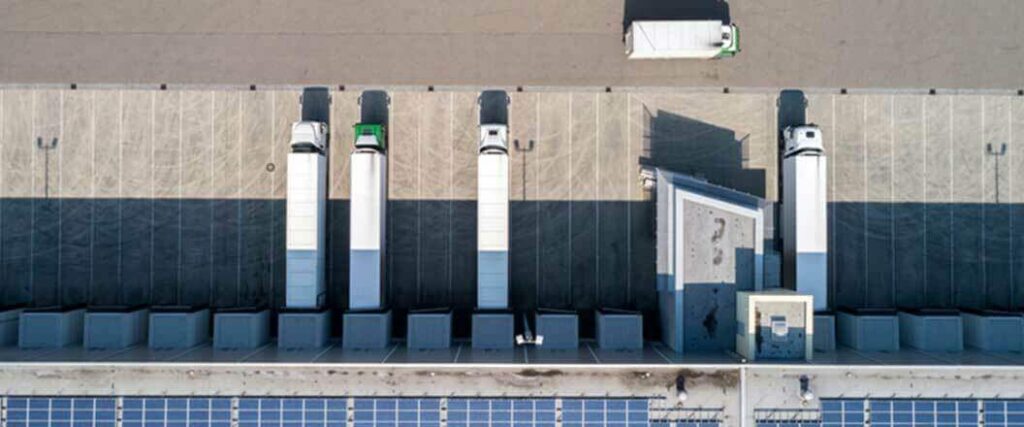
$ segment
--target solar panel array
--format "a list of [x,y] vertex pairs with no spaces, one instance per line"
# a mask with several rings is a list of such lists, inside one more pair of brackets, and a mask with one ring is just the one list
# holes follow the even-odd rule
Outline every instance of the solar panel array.
[[124,398],[122,405],[122,427],[231,427],[231,399],[225,398]]
[[556,427],[556,401],[552,399],[447,399],[447,426],[452,427],[487,426],[492,427],[506,426],[511,427]]
[[644,399],[615,400],[611,399],[565,399],[562,404],[563,416],[563,427],[602,426],[626,426],[631,427],[639,425],[647,426],[648,422],[648,400]]
[[[1024,427],[1024,400],[931,399],[823,399],[821,403],[820,420],[788,419],[777,417],[760,416],[755,410],[756,424],[760,427],[845,427],[850,426],[865,427],[976,427],[980,426],[1013,427]],[[773,410],[762,410],[762,415],[778,412]]]
[[347,410],[347,399],[341,398],[240,398],[238,402],[238,417],[239,427],[311,427],[344,426],[348,417]]
[[898,427],[918,425],[958,427],[965,426],[977,426],[979,421],[978,400],[872,400],[869,403],[871,424],[879,426]]
[[408,398],[376,398],[374,399],[354,399],[354,409],[353,418],[355,427],[382,427],[386,426],[405,427],[441,427],[441,399],[435,398],[422,399]]
[[839,427],[862,427],[865,423],[865,402],[862,398],[857,400],[821,400],[821,414],[822,426]]
[[116,427],[116,398],[96,398],[74,397],[65,398],[33,397],[27,398],[11,397],[7,399],[6,427]]
[[983,418],[986,426],[1005,427],[1024,427],[1024,400],[989,400],[983,402]]
[[710,412],[676,408],[672,411],[650,407],[648,399],[581,399],[391,398],[206,397],[184,398],[135,397],[113,398],[54,397],[7,397],[6,417],[0,427],[346,427],[601,427],[718,427],[720,410]]

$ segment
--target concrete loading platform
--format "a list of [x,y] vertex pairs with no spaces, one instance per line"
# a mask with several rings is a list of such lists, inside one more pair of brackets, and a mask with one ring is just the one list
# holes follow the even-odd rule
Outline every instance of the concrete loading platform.
[[[847,94],[807,92],[795,109],[792,93],[510,91],[510,201],[511,307],[528,313],[544,306],[575,311],[584,348],[595,335],[595,309],[605,307],[640,311],[646,343],[660,339],[654,278],[653,202],[636,180],[641,164],[666,167],[774,201],[778,200],[778,128],[798,121],[820,125],[830,161],[829,198],[830,307],[1015,309],[1024,305],[1024,264],[1011,254],[1024,245],[1019,204],[1024,197],[1024,144],[1019,139],[1024,113],[1024,97],[992,95]],[[32,307],[85,304],[207,305],[214,310],[259,305],[277,308],[284,299],[284,176],[289,124],[299,119],[298,90],[215,90],[67,89],[3,87],[0,91],[0,240],[4,282],[0,305],[25,303]],[[428,306],[452,306],[453,354],[469,336],[474,302],[476,91],[390,91],[389,289],[393,337],[407,336],[406,312]],[[333,313],[343,313],[347,290],[347,203],[349,195],[345,143],[359,114],[358,91],[333,91],[328,111],[333,141],[330,173],[328,302]],[[765,288],[778,284],[773,224],[766,224]]]

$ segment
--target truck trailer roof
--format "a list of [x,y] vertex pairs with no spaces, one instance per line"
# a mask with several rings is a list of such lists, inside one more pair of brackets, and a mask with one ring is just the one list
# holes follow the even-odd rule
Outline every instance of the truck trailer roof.
[[626,34],[626,53],[630,59],[708,59],[734,55],[738,50],[738,31],[734,25],[729,25],[717,20],[706,21],[634,21],[629,27]]

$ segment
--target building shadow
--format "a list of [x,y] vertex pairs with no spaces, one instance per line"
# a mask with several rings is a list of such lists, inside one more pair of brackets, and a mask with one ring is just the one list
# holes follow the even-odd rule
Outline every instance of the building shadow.
[[301,107],[301,120],[321,122],[330,124],[330,110],[331,98],[328,87],[308,87],[304,88],[300,99]]
[[646,111],[644,150],[639,160],[642,165],[661,168],[702,179],[714,184],[764,198],[766,194],[765,187],[765,171],[761,169],[747,169],[743,164],[749,148],[746,135],[738,137],[733,130],[661,110],[652,113]]
[[359,98],[360,110],[360,119],[361,123],[381,124],[388,126],[389,122],[389,114],[390,98],[386,91],[380,90],[368,90],[361,93]]
[[[284,299],[286,246],[283,237],[285,222],[239,210],[250,206],[255,213],[284,208],[283,199],[180,199],[160,206],[149,199],[62,198],[51,207],[42,199],[2,198],[0,204],[3,219],[0,232],[0,305],[56,306],[207,305],[217,309],[275,305]],[[1018,309],[1024,305],[1024,274],[1024,258],[1011,256],[1013,247],[1024,247],[1024,233],[1008,224],[1024,221],[1024,206],[1017,204],[829,202],[829,210],[847,212],[830,231],[832,305],[860,308],[941,308]],[[642,311],[646,338],[660,339],[655,234],[645,231],[655,220],[651,201],[591,200],[511,201],[509,211],[523,213],[514,217],[510,239],[511,306],[520,314],[540,308],[566,308],[579,313],[581,337],[593,337],[593,310],[602,306]],[[438,221],[417,221],[418,200],[389,200],[393,227],[388,237],[391,292],[388,300],[395,313],[395,337],[404,336],[404,316],[410,309],[447,306],[455,309],[455,335],[466,338],[476,298],[476,200],[437,200]],[[695,316],[688,322],[710,342],[725,335],[733,301],[720,299],[747,286],[697,279],[684,298],[696,305],[686,312]],[[333,216],[328,254],[328,306],[338,313],[347,308],[348,223]],[[330,213],[349,212],[347,199],[330,199]],[[867,221],[874,213],[885,213],[884,221]],[[167,211],[156,216],[153,208]]]
[[731,23],[729,6],[727,2],[719,0],[625,0],[623,15],[623,34],[632,22],[648,20],[719,20],[726,24]]
[[479,105],[479,116],[480,124],[508,124],[508,107],[510,99],[506,91],[497,90],[482,91],[478,99]]

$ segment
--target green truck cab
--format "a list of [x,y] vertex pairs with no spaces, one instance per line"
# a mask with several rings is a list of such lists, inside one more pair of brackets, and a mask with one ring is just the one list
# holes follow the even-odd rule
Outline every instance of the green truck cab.
[[354,125],[354,131],[355,139],[354,144],[356,149],[372,149],[382,153],[386,152],[386,130],[384,125],[380,124],[373,124],[359,123]]

